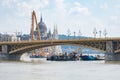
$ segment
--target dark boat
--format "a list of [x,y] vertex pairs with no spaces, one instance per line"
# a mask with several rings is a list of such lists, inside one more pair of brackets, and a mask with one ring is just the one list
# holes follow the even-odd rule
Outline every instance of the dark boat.
[[80,58],[82,60],[87,60],[85,61],[94,60],[103,60],[105,59],[101,59],[98,57],[91,56],[87,55],[81,55]]
[[30,58],[46,58],[44,56],[38,55],[31,55]]
[[54,61],[75,61],[76,59],[76,54],[74,53],[70,53],[68,56],[67,53],[64,54],[58,55],[52,55],[52,56],[47,58],[47,60]]

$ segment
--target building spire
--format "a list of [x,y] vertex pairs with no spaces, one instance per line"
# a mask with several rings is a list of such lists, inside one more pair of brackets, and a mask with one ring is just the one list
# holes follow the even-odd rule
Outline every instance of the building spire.
[[53,39],[58,40],[59,39],[58,34],[57,26],[58,25],[54,24],[54,28],[53,35]]
[[57,24],[56,25],[56,33],[58,36],[58,31]]
[[42,16],[42,12],[41,15],[40,22],[42,22],[43,21]]
[[56,28],[54,23],[54,29],[53,33],[55,34]]

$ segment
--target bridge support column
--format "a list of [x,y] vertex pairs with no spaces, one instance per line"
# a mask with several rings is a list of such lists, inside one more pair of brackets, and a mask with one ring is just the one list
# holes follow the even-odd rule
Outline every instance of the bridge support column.
[[0,48],[0,60],[8,60],[9,56],[8,51],[8,46],[6,45],[1,45]]
[[9,60],[15,60],[19,61],[21,57],[22,54],[18,53],[19,54],[16,53],[14,54],[9,54]]
[[120,61],[120,54],[119,53],[115,54],[114,51],[114,46],[112,41],[107,41],[106,43],[106,47],[105,60],[108,61]]
[[2,53],[8,53],[8,46],[6,45],[2,45]]
[[0,48],[0,60],[20,60],[20,58],[22,54],[18,53],[17,55],[17,53],[13,54],[9,54],[9,49],[8,45],[1,45]]

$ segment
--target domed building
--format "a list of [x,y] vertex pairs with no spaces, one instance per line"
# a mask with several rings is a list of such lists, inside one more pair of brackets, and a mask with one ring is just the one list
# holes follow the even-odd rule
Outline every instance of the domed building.
[[[54,30],[52,35],[51,30],[49,30],[48,34],[47,31],[47,27],[45,23],[44,23],[41,15],[40,22],[39,21],[38,26],[40,30],[41,39],[44,40],[58,40],[59,38],[58,33],[57,26],[54,26]],[[45,53],[56,54],[62,53],[62,51],[61,46],[55,46],[51,47],[45,47],[43,48]],[[36,28],[36,30],[34,32],[35,39],[37,40],[38,33]]]
[[[40,22],[39,21],[38,26],[40,30],[41,39],[44,40],[48,39],[47,38],[47,27],[45,23],[44,24],[43,20],[41,15]],[[37,35],[37,31],[36,29],[34,34],[35,34],[36,37]]]

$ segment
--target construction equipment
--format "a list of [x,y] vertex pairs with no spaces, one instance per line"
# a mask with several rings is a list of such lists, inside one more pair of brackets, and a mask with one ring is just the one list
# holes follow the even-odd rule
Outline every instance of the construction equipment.
[[[35,11],[33,9],[32,15],[32,19],[31,32],[31,40],[34,41],[35,40],[34,29],[34,20],[36,24],[37,37],[37,40],[41,40],[41,38],[40,29],[39,29],[36,15]],[[42,48],[38,49],[40,50],[40,55],[45,56],[44,49]],[[32,51],[35,52],[35,51],[36,50]]]

